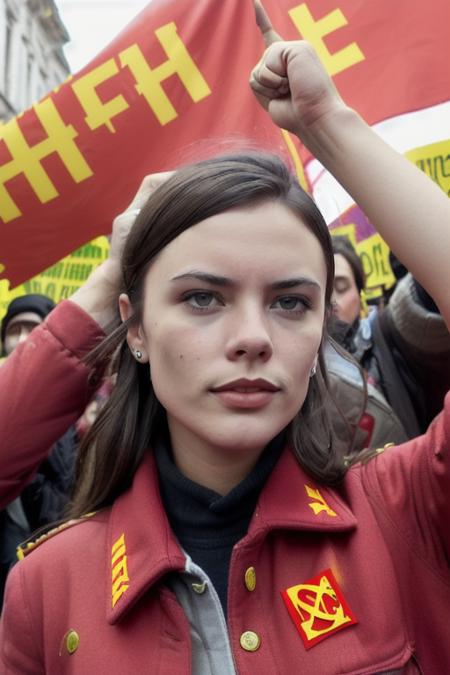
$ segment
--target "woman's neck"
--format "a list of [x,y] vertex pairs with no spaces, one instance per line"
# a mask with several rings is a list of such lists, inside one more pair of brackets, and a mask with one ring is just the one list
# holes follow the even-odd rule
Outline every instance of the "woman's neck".
[[169,431],[173,457],[175,464],[181,473],[191,480],[218,493],[223,496],[227,494],[249,474],[257,462],[264,448],[242,450],[242,448],[228,449],[221,447],[214,447],[201,441],[196,437],[189,437],[184,430],[181,438],[177,429],[177,425],[169,422]]

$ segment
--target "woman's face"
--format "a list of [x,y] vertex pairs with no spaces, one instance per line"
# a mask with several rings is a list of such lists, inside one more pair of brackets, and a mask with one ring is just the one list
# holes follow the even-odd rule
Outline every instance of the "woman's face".
[[334,313],[340,320],[351,324],[360,316],[361,306],[361,300],[359,291],[355,281],[352,269],[345,257],[341,254],[334,254],[335,267],[334,288],[332,300]]
[[321,340],[324,317],[324,291],[326,284],[326,265],[319,242],[301,221],[287,208],[275,202],[266,202],[259,205],[231,210],[207,219],[184,232],[163,249],[152,264],[146,276],[142,322],[129,337],[130,347],[141,349],[144,360],[150,360],[152,382],[156,396],[166,410],[174,450],[198,446],[230,453],[260,450],[291,421],[303,404]]

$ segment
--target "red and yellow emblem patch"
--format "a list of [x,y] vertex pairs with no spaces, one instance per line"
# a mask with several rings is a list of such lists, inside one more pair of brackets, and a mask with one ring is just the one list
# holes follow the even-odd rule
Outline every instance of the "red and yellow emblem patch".
[[336,632],[358,622],[345,600],[341,590],[331,570],[328,569],[305,583],[290,587],[281,592],[288,611],[303,640],[305,648],[309,649],[324,639]]

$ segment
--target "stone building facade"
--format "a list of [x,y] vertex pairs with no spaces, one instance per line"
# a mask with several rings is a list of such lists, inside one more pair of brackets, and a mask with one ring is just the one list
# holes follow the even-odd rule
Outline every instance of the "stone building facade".
[[70,69],[63,52],[63,46],[70,38],[61,20],[56,6],[53,0],[0,0],[0,120],[4,121],[20,113],[66,79]]

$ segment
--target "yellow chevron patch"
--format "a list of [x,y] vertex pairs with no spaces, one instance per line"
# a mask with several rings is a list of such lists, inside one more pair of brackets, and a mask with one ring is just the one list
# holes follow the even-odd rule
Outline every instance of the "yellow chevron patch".
[[123,532],[113,545],[111,551],[112,584],[112,607],[114,607],[123,594],[126,592],[129,587],[129,579],[127,567],[127,560],[125,538],[125,536]]
[[317,515],[324,510],[330,517],[336,517],[337,513],[329,506],[325,499],[321,494],[319,490],[311,487],[305,484],[305,489],[308,496],[314,500],[307,505],[313,510],[315,515]]

